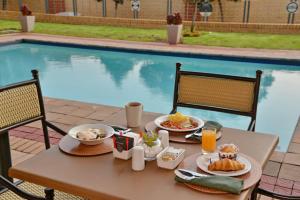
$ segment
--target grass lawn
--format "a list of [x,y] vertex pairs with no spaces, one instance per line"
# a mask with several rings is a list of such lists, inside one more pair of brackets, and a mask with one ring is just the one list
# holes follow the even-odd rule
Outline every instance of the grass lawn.
[[[130,28],[124,27],[102,26],[76,25],[46,23],[37,23],[34,32],[39,33],[72,36],[84,37],[103,38],[124,40],[152,42],[166,42],[166,29],[152,29]],[[300,35],[282,35],[266,34],[244,33],[230,33],[208,32],[201,32],[200,37],[184,37],[183,42],[185,44],[198,45],[232,47],[276,49],[300,49]],[[16,21],[0,20],[0,31],[12,29],[16,30],[20,29],[19,22]]]

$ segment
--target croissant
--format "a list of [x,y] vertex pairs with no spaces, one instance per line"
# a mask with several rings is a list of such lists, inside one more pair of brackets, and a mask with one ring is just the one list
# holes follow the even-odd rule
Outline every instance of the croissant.
[[226,158],[214,162],[209,165],[208,168],[209,171],[234,171],[243,170],[245,168],[245,164],[238,162],[240,161],[233,160]]

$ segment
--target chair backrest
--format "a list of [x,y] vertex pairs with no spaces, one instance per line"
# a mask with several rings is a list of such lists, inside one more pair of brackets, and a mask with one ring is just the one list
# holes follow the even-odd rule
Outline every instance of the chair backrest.
[[0,87],[0,132],[4,131],[38,120],[42,119],[45,115],[42,96],[38,76],[38,70],[32,70],[33,79],[28,81],[21,82],[3,87]]
[[176,67],[176,75],[174,95],[173,110],[176,110],[177,106],[197,108],[217,111],[242,115],[253,117],[255,118],[256,114],[259,90],[260,80],[262,72],[258,70],[256,73],[256,78],[241,77],[197,72],[183,71],[180,70],[181,64],[177,62]]

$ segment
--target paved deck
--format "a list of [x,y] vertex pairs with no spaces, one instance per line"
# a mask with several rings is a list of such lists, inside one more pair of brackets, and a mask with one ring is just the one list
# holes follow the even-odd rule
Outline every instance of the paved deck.
[[166,43],[150,42],[139,42],[119,40],[88,38],[75,37],[54,35],[38,34],[30,33],[18,33],[16,34],[12,34],[0,35],[0,44],[2,43],[25,39],[31,40],[60,43],[76,44],[105,47],[118,48],[128,49],[135,50],[142,50],[153,51],[182,53],[193,54],[230,56],[233,57],[258,58],[272,59],[287,60],[295,60],[300,61],[300,50],[276,50],[262,49],[240,48],[216,47],[203,46],[197,45],[186,45],[182,44],[174,45],[170,45]]
[[[265,169],[262,179],[261,187],[284,194],[300,195],[300,124],[299,122],[287,153],[275,152],[272,156]],[[101,121],[119,113],[122,109],[117,107],[107,106],[74,101],[49,98],[45,98],[45,104],[48,120],[64,130],[67,131],[71,128],[79,124],[88,123],[101,123]],[[12,151],[13,164],[16,164],[25,160],[44,150],[43,137],[40,122],[35,122],[24,126],[20,127],[10,131],[10,140]],[[61,137],[58,133],[51,131],[49,133],[51,144],[56,145],[59,141]],[[264,196],[262,199],[266,199]]]

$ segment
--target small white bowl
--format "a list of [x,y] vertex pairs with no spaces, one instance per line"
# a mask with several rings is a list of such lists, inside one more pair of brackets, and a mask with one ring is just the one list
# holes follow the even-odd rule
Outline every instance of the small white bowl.
[[162,157],[165,152],[168,152],[169,148],[173,148],[171,147],[166,147],[164,150],[157,155],[157,163],[158,167],[173,170],[171,169],[175,169],[184,158],[185,149],[176,149],[178,152],[178,154],[175,160],[170,160],[166,161],[162,160]]
[[[81,142],[80,143],[87,145],[97,145],[102,143],[105,139],[109,138],[114,134],[114,130],[112,127],[102,124],[85,124],[77,126],[69,130],[68,135],[77,140]],[[104,138],[100,138],[92,140],[82,140],[78,138],[77,137],[77,133],[81,131],[84,131],[90,129],[90,128],[95,129],[102,129],[104,130],[106,135]]]
[[[239,150],[239,148],[234,144],[225,144],[218,146],[219,158],[222,159],[226,158],[230,159],[234,159],[234,161],[237,157]],[[222,152],[221,150],[226,147],[229,146],[233,148],[234,150],[234,152]]]

